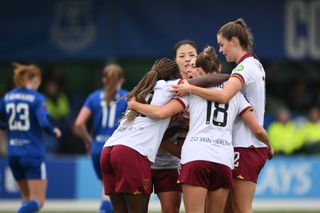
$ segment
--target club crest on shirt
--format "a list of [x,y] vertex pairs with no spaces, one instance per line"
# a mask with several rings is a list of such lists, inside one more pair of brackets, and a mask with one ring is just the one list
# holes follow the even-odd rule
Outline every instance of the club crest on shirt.
[[143,184],[144,189],[147,190],[150,186],[150,179],[144,179]]
[[237,66],[234,68],[234,71],[240,71],[244,70],[244,66],[241,64]]
[[42,110],[47,111],[48,111],[48,108],[46,103],[44,101],[41,105]]

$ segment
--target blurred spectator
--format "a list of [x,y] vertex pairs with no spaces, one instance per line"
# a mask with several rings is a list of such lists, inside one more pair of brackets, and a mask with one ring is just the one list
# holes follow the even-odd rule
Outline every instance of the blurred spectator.
[[299,130],[296,125],[291,119],[291,115],[290,111],[286,108],[280,108],[277,114],[277,119],[275,122],[271,123],[268,129],[268,130],[270,141],[274,149],[277,154],[284,154],[288,155],[294,153],[294,152],[299,150],[302,146],[303,141],[300,133]]
[[59,85],[56,81],[52,79],[48,79],[46,82],[45,89],[45,94],[47,99],[48,107],[48,111],[52,119],[58,121],[67,119],[68,116],[70,112],[69,100],[66,94],[61,89]]
[[[69,99],[65,90],[65,83],[63,73],[60,68],[54,67],[53,69],[49,70],[49,72],[45,74],[44,92],[47,101],[48,111],[51,119],[55,126],[61,129],[63,136],[61,139],[63,141],[67,137],[68,137],[67,133],[69,129],[71,122],[69,117],[70,113],[70,106]],[[46,135],[46,149],[48,153],[54,153],[58,152],[59,148],[59,142],[56,138],[52,137]]]
[[310,108],[308,116],[309,120],[303,125],[302,130],[304,144],[303,151],[308,154],[319,153],[320,153],[320,112],[318,107],[314,106],[315,107]]
[[[320,87],[319,87],[315,89],[315,95],[313,99],[313,105],[320,106]],[[320,82],[317,82],[317,86],[318,84],[319,86]]]
[[289,91],[289,95],[287,97],[287,102],[289,106],[290,109],[295,112],[302,113],[310,107],[311,101],[310,93],[308,90],[306,81],[302,79],[296,80],[298,79],[296,79],[291,82],[291,83],[288,90]]

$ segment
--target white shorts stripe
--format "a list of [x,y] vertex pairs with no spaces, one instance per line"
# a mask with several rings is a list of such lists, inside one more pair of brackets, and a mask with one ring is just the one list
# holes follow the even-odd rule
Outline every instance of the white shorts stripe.
[[41,179],[43,180],[47,179],[46,165],[45,162],[42,162],[41,165]]

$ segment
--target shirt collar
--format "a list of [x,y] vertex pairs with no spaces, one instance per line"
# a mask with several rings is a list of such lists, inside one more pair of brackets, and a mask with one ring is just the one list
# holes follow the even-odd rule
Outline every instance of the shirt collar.
[[237,64],[239,64],[244,60],[249,57],[250,57],[254,56],[250,53],[247,53],[241,57]]

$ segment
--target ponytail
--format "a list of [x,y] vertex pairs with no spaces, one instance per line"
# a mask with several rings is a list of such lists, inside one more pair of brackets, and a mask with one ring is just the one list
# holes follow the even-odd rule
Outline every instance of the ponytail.
[[114,100],[117,92],[118,86],[121,80],[123,80],[123,71],[121,67],[119,65],[115,64],[111,64],[106,66],[103,72],[103,76],[106,78],[105,85],[105,99],[107,106]]
[[229,22],[221,27],[218,32],[218,34],[223,35],[221,36],[229,41],[234,37],[238,38],[241,47],[245,50],[253,54],[254,54],[253,50],[253,46],[254,40],[250,28],[248,28],[245,22],[242,18],[240,18],[234,21],[230,22]]

